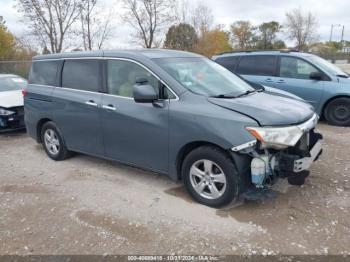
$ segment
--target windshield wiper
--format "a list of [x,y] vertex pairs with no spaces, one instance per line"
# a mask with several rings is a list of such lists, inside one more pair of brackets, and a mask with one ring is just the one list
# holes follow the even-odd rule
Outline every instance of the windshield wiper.
[[213,96],[210,97],[217,98],[221,98],[230,99],[235,98],[238,96],[234,96],[229,94],[221,94]]
[[248,90],[245,92],[241,94],[235,96],[231,94],[233,93],[223,94],[221,94],[213,96],[210,97],[217,98],[223,98],[228,99],[237,98],[248,95],[252,93],[261,92],[265,90],[266,89],[260,89],[256,90]]
[[259,91],[260,92],[264,90],[259,89],[261,90],[248,90],[245,92],[237,96],[236,97],[236,98],[245,96],[250,94],[255,93]]
[[256,91],[261,92],[265,91],[265,89],[263,85],[255,83],[248,81],[246,81],[247,83],[251,85],[255,90],[256,88]]
[[349,76],[345,74],[339,74],[335,76],[343,78],[349,78]]

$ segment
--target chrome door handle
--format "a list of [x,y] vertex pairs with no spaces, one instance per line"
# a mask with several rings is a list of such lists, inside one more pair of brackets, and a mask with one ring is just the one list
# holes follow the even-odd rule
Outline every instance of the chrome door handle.
[[92,100],[90,100],[85,102],[86,105],[95,106],[97,107],[99,105]]
[[102,108],[108,110],[114,111],[117,109],[112,105],[103,105]]
[[285,83],[285,80],[281,80],[283,79],[279,80],[276,82],[280,84],[282,83]]
[[273,82],[273,79],[269,78],[265,79],[265,82]]

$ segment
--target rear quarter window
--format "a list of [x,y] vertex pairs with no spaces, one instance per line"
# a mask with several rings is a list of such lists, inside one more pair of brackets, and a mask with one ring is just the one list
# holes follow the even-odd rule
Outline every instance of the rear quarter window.
[[261,56],[254,55],[251,55],[247,56],[242,56],[242,57],[237,68],[236,73],[244,75],[252,75],[269,76],[273,76],[275,73],[276,60],[276,56],[270,55],[259,55]]
[[56,86],[57,82],[57,73],[60,62],[61,61],[33,61],[30,72],[29,77],[29,84],[34,84]]
[[218,58],[214,61],[216,62],[229,70],[229,71],[234,72],[237,64],[239,60],[239,56],[229,56],[225,57]]

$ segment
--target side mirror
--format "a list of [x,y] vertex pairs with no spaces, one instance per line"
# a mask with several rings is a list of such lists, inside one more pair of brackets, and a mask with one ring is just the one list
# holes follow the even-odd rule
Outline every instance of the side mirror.
[[157,100],[158,98],[158,94],[152,86],[148,84],[144,84],[140,85],[141,84],[135,84],[133,87],[133,94],[135,102],[140,103],[151,103]]
[[319,72],[311,72],[309,76],[310,79],[319,81],[323,79],[323,75]]

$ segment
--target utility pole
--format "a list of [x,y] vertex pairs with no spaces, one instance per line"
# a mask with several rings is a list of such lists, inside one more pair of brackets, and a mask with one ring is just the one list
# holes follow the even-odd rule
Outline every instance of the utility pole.
[[330,43],[332,39],[333,29],[333,23],[331,26],[331,29],[329,41]]
[[331,26],[331,30],[329,42],[333,41],[332,40],[333,32],[333,28],[336,27],[340,27],[343,25],[337,24],[332,24]]
[[342,48],[341,49],[343,50],[345,46],[344,37],[344,32],[345,26],[344,24],[342,28],[341,41],[341,46]]

